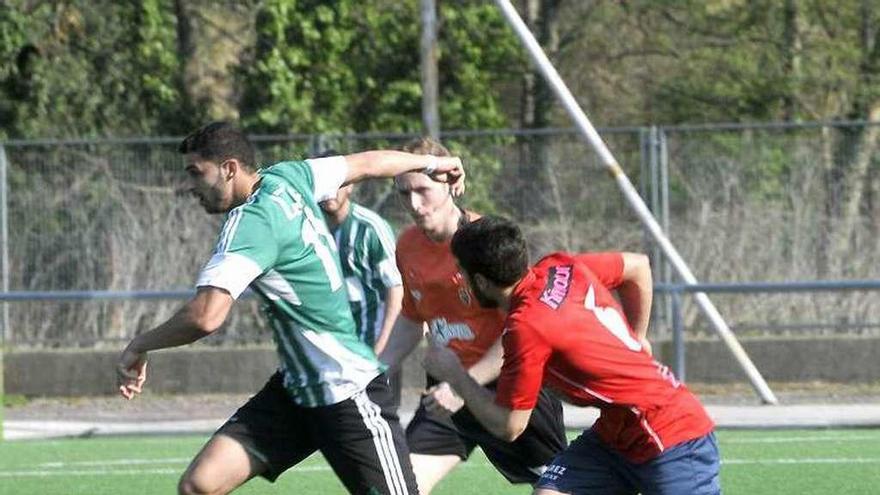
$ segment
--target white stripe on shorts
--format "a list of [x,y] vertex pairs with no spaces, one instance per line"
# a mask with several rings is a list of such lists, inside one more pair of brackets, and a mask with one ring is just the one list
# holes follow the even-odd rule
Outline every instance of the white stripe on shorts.
[[390,495],[408,495],[406,481],[400,464],[390,426],[381,416],[380,407],[370,400],[365,391],[360,391],[351,398],[357,406],[367,428],[372,433],[374,443],[386,480]]

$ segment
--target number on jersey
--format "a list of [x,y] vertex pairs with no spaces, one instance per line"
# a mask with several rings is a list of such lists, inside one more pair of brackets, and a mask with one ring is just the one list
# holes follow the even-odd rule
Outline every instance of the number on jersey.
[[641,351],[642,347],[641,343],[633,337],[624,318],[615,307],[597,306],[594,288],[591,283],[584,302],[584,308],[594,313],[598,321],[613,335],[617,338],[629,349],[633,351]]

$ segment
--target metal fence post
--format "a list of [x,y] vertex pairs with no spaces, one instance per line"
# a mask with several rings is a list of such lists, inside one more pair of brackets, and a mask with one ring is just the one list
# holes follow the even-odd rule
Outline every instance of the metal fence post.
[[[7,173],[8,163],[4,145],[0,145],[0,291],[9,292],[9,278],[8,233],[8,209],[7,186]],[[4,345],[10,336],[9,323],[9,309],[7,303],[2,303],[2,315],[0,315],[2,330],[0,330],[0,346]]]
[[[643,197],[646,198],[651,194],[649,189],[651,182],[649,163],[650,150],[648,149],[649,145],[649,128],[642,127],[638,129],[639,147],[640,171],[640,190]],[[646,244],[649,238],[649,234],[646,230]]]
[[[652,128],[646,127],[641,127],[638,131],[640,174],[640,192],[642,197],[646,199],[652,197],[653,184],[651,138],[650,133]],[[650,260],[652,266],[656,266],[659,262],[659,249],[652,241],[650,233],[648,229],[643,229],[643,249],[645,253],[649,253]],[[655,336],[660,328],[666,328],[660,326],[665,317],[661,305],[655,304],[651,307],[650,326],[651,336]]]
[[[644,130],[643,136],[642,149],[644,153],[643,160],[643,196],[650,201],[650,208],[653,214],[659,217],[661,210],[661,198],[659,174],[658,145],[658,129],[655,125]],[[652,308],[652,321],[655,329],[659,326],[662,332],[653,334],[655,338],[668,339],[671,327],[670,307],[668,294],[664,294],[663,300],[666,304],[655,304]],[[664,258],[662,250],[659,244],[651,242],[650,253],[651,265],[656,273],[660,274],[659,267],[663,266]],[[660,281],[667,282],[661,276],[657,276]],[[650,238],[650,233],[646,230],[646,237]]]
[[[0,144],[0,290],[6,294],[9,290],[8,230],[7,167],[7,158],[4,145]],[[0,305],[0,344],[0,441],[3,441],[3,416],[5,400],[3,375],[4,375],[3,355],[5,346],[10,334],[9,325],[9,312],[8,303],[4,301]]]
[[[659,216],[660,212],[659,179],[658,165],[657,140],[657,126],[651,126],[649,129],[647,150],[648,152],[648,157],[650,192],[650,207],[651,211],[655,216]],[[658,264],[663,258],[663,254],[659,245],[654,243],[653,261]]]
[[674,354],[673,361],[675,374],[680,381],[685,381],[685,345],[684,328],[681,304],[681,291],[677,289],[671,292],[671,298],[673,329],[673,342]]
[[[658,165],[656,180],[659,208],[655,214],[659,220],[662,231],[668,237],[670,233],[669,188],[668,148],[666,131],[662,127],[657,129],[656,139],[658,145],[651,151],[657,155],[656,161]],[[656,271],[660,276],[662,282],[668,284],[672,283],[672,266],[659,248],[660,254],[657,259]],[[663,301],[664,305],[667,328],[674,326],[673,317],[674,308],[671,297],[667,294]]]

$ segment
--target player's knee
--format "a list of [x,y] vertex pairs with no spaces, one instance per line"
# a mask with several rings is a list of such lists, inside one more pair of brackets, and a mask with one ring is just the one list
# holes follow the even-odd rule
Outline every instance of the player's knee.
[[201,476],[191,471],[187,471],[181,478],[178,484],[178,495],[212,495],[224,493],[220,489],[221,487],[212,482],[205,476]]
[[179,481],[177,489],[178,495],[193,495],[199,493],[196,489],[197,488],[191,479],[184,475]]
[[199,489],[200,488],[191,477],[187,473],[179,480],[178,487],[178,495],[194,495],[207,493]]

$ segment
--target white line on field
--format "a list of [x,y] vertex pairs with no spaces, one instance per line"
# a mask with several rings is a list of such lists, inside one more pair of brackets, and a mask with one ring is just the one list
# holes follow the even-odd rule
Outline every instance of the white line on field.
[[159,459],[122,459],[108,460],[86,461],[58,462],[50,462],[38,464],[38,467],[45,468],[65,468],[71,466],[103,466],[124,465],[162,464],[181,463],[188,463],[192,458],[161,458]]
[[[130,475],[153,474],[182,474],[183,468],[161,468],[139,469],[104,469],[82,470],[32,470],[0,471],[0,478],[19,477],[38,477],[61,476],[96,476],[119,475],[125,476]],[[316,472],[331,471],[331,467],[324,465],[319,465],[315,466],[303,466],[293,468],[297,472]]]
[[43,470],[0,471],[0,478],[31,477],[70,476],[97,476],[118,475],[129,476],[148,474],[181,474],[181,469],[161,468],[163,469],[121,470],[50,470],[52,471]]
[[788,464],[792,465],[807,464],[867,464],[880,463],[880,458],[788,458],[766,459],[725,459],[722,457],[722,464],[727,465],[760,464],[777,464],[784,465]]
[[[46,470],[20,470],[0,471],[0,478],[67,476],[106,476],[110,475],[123,476],[128,476],[148,474],[182,474],[182,468],[153,468],[149,469],[120,469],[66,470],[62,469]],[[798,465],[821,464],[880,464],[880,458],[787,458],[765,459],[722,459],[722,465],[749,465],[753,464]],[[293,468],[294,473],[317,472],[328,472],[332,469],[326,465],[318,465],[314,466],[301,466]],[[491,464],[484,462],[472,462],[464,463],[461,467],[470,468],[491,468]],[[182,460],[175,458],[167,459],[142,460],[140,461],[169,462],[167,463],[178,462]],[[142,465],[150,462],[141,462]]]
[[[0,478],[21,477],[77,476],[135,475],[146,474],[181,474],[184,467],[180,468],[124,469],[66,470],[62,469],[52,470],[26,470],[0,471]],[[315,466],[300,466],[292,468],[294,472],[324,472],[333,471],[329,465],[317,465]],[[471,462],[460,466],[467,468],[477,468],[492,467],[488,462]],[[142,460],[158,463],[169,462],[179,462],[181,459],[164,459]],[[145,464],[150,462],[141,462]],[[54,465],[50,467],[59,467]],[[68,463],[72,465],[76,463]]]
[[786,443],[809,442],[848,442],[871,441],[876,441],[880,440],[880,435],[846,435],[824,436],[819,435],[815,436],[774,437],[742,438],[737,438],[721,440],[720,444],[739,444]]

